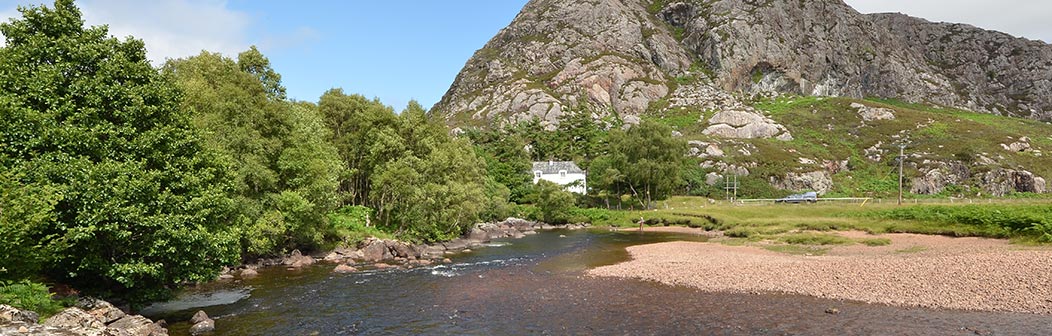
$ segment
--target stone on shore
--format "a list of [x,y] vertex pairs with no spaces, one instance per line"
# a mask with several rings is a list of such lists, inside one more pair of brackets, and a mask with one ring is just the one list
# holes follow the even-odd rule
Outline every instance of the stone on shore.
[[93,329],[105,329],[106,325],[94,317],[80,308],[72,307],[66,309],[55,315],[45,320],[44,325],[52,327],[74,329],[72,328]]
[[126,315],[126,316],[108,325],[109,328],[121,330],[132,336],[152,336],[167,335],[167,331],[143,316],[137,315]]
[[291,254],[287,257],[283,263],[285,265],[294,268],[299,268],[311,265],[315,263],[315,261],[313,257],[307,255],[303,255],[299,250],[293,250]]
[[38,323],[39,316],[36,312],[21,310],[11,306],[0,304],[0,324],[5,324],[13,322],[22,322],[32,324]]

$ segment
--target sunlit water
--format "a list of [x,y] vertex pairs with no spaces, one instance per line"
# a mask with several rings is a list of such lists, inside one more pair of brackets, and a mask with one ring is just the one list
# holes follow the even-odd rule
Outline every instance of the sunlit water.
[[[1052,335],[1052,316],[902,308],[783,295],[751,295],[710,293],[640,281],[589,277],[582,275],[586,269],[627,259],[626,246],[672,240],[704,240],[700,237],[680,234],[551,231],[521,239],[497,241],[471,253],[453,257],[452,264],[406,270],[371,271],[354,274],[338,274],[331,272],[334,265],[323,264],[297,271],[275,268],[262,270],[259,277],[239,283],[212,284],[185,294],[180,300],[148,308],[144,315],[170,320],[172,335],[185,335],[189,325],[185,321],[200,308],[216,319],[217,335],[294,335],[421,334],[458,335],[673,334],[835,335],[856,334],[964,335],[991,334]],[[838,308],[838,315],[825,314],[827,308]]]

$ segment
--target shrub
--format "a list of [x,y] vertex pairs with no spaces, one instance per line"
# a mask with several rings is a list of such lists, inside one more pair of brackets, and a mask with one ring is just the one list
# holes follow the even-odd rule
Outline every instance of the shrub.
[[726,231],[724,233],[725,236],[735,238],[749,238],[757,236],[759,234],[754,230],[749,228],[741,227],[737,227]]
[[335,236],[335,240],[343,243],[352,246],[365,239],[371,237],[376,237],[384,239],[393,239],[393,236],[382,231],[373,224],[371,219],[374,213],[373,209],[363,206],[346,206],[327,216],[332,226]]
[[64,308],[63,302],[53,299],[46,286],[39,283],[24,280],[19,282],[5,281],[0,281],[0,304],[6,304],[20,309],[32,311],[38,313],[43,318],[53,315],[57,313]]
[[563,190],[562,186],[546,181],[542,181],[536,185],[534,197],[534,204],[540,209],[541,221],[551,224],[564,224],[569,222],[572,218],[571,211],[577,208],[575,204],[576,198],[572,193]]

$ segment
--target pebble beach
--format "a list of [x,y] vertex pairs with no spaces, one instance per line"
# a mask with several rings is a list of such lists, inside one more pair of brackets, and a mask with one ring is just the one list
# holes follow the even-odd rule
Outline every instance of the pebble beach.
[[804,295],[822,298],[911,307],[1052,314],[1052,249],[1015,246],[1003,240],[899,234],[872,236],[856,232],[847,232],[840,235],[856,238],[865,236],[887,238],[893,241],[891,245],[872,247],[859,244],[834,247],[824,255],[818,256],[784,254],[767,250],[761,246],[730,246],[717,243],[674,242],[628,247],[632,260],[614,265],[601,267],[588,271],[593,276],[631,278],[660,282],[668,285],[693,287],[704,291],[763,294],[768,293]]

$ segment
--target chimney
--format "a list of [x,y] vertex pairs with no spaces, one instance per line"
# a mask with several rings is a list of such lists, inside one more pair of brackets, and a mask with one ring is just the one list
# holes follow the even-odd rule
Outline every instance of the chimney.
[[554,165],[554,161],[553,160],[549,160],[549,166],[553,166]]

